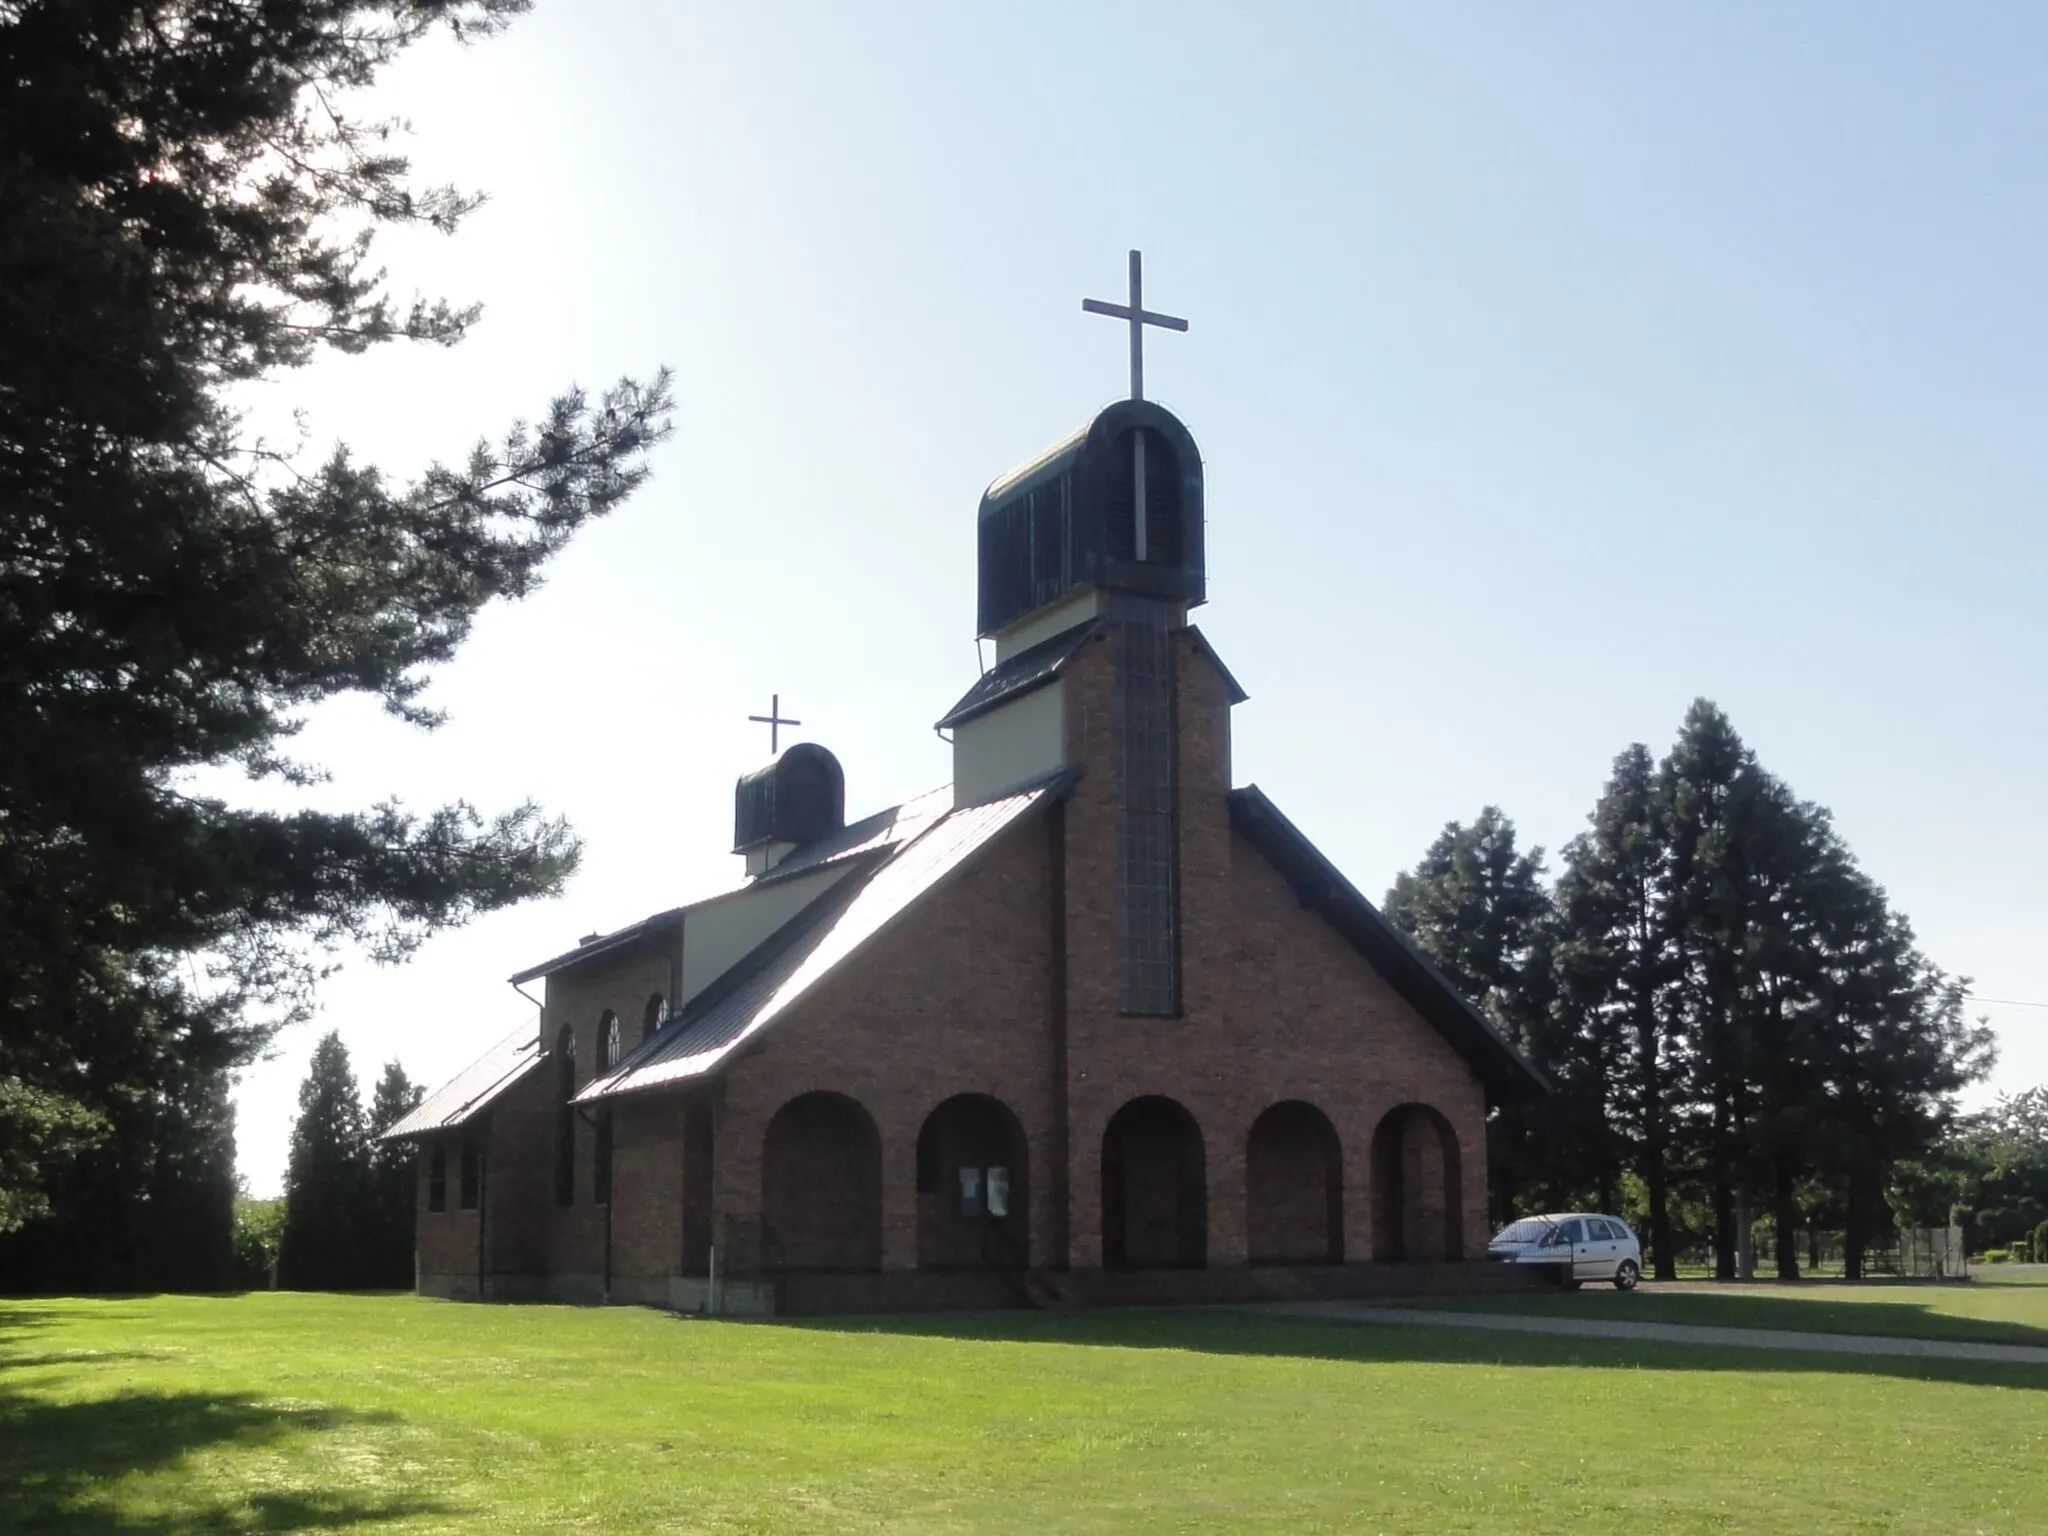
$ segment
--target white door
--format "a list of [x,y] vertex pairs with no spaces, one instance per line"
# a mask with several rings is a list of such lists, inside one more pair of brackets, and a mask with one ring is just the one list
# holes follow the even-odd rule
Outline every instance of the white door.
[[1592,1268],[1585,1278],[1611,1280],[1619,1262],[1621,1245],[1619,1233],[1609,1221],[1601,1218],[1587,1218]]

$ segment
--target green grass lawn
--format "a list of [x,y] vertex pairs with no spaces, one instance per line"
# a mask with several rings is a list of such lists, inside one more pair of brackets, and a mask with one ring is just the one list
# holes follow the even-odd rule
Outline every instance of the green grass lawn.
[[0,1303],[0,1532],[263,1531],[1355,1531],[1640,1533],[1790,1530],[2022,1532],[2048,1530],[2048,1369],[1736,1352],[1257,1317],[1227,1311],[1013,1314],[804,1325],[707,1323],[631,1309],[477,1307],[411,1298],[292,1295]]
[[1607,1285],[1589,1283],[1576,1293],[1545,1290],[1516,1295],[1471,1297],[1424,1304],[1447,1309],[1972,1341],[2048,1347],[2048,1270],[2030,1266],[2023,1270],[2002,1272],[1991,1266],[1968,1284],[1867,1283],[1860,1285],[1820,1282],[1726,1285],[1709,1282],[1645,1283],[1636,1293],[1619,1293]]

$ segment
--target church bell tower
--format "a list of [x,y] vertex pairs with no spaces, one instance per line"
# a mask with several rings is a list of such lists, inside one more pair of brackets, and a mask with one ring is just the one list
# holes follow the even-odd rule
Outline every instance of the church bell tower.
[[1203,467],[1193,436],[1174,414],[1143,398],[1142,327],[1186,330],[1186,321],[1143,310],[1140,255],[1133,251],[1128,305],[1085,300],[1083,309],[1128,321],[1132,337],[1132,394],[987,488],[978,514],[978,633],[995,644],[996,664],[938,725],[954,730],[956,803],[970,803],[1051,768],[1071,766],[1061,673],[1089,640],[1110,640],[1114,678],[1115,909],[1119,1007],[1126,1014],[1173,1015],[1180,1011],[1180,921],[1175,632],[1186,627],[1188,609],[1205,601]]

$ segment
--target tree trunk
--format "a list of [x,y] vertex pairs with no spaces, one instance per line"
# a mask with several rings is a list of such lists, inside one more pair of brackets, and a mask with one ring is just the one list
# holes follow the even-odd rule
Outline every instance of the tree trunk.
[[1798,1280],[1800,1275],[1797,1247],[1798,1210],[1790,1158],[1781,1154],[1776,1161],[1773,1217],[1775,1230],[1776,1276],[1781,1281]]
[[1713,1205],[1715,1221],[1715,1278],[1720,1281],[1731,1281],[1737,1278],[1737,1215],[1727,1153],[1727,1112],[1725,1103],[1717,1097],[1714,1112],[1713,1138]]
[[1672,1244],[1666,1172],[1660,1150],[1647,1158],[1644,1172],[1648,1201],[1648,1221],[1654,1277],[1659,1281],[1676,1280],[1675,1257]]
[[1676,1280],[1669,1211],[1668,1180],[1660,1075],[1657,1068],[1659,1047],[1658,1024],[1654,1009],[1644,1001],[1636,1006],[1636,1029],[1644,1128],[1644,1153],[1642,1173],[1648,1200],[1648,1220],[1654,1278],[1661,1281]]

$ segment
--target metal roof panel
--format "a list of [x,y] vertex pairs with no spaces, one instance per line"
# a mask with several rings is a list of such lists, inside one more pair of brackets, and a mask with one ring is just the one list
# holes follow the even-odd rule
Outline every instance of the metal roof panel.
[[622,1061],[618,1069],[582,1090],[578,1102],[610,1098],[700,1076],[716,1067],[762,1031],[990,843],[1034,809],[1063,794],[1073,775],[1065,771],[1007,796],[949,813],[912,841],[901,846],[869,875],[853,875],[828,891],[756,952]]
[[540,1031],[537,1022],[529,1022],[500,1041],[497,1045],[380,1135],[383,1141],[410,1139],[459,1128],[473,1119],[533,1070],[541,1060]]

